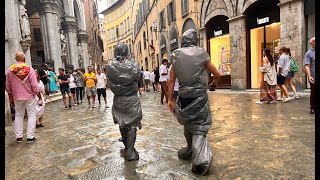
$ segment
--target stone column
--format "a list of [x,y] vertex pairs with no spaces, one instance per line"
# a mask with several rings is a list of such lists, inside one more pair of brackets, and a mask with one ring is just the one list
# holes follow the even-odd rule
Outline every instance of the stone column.
[[88,65],[89,67],[90,61],[89,63],[88,47],[88,37],[86,31],[80,30],[78,33],[78,38],[82,51],[82,55],[83,67],[81,67],[87,70]]
[[63,66],[61,58],[61,50],[59,34],[59,28],[58,24],[59,20],[59,5],[57,1],[55,0],[40,0],[42,7],[42,8],[39,14],[40,14],[41,26],[43,33],[42,32],[43,37],[43,41],[45,53],[45,61],[49,63],[54,63],[54,68],[56,73],[58,73],[58,69]]
[[205,48],[203,49],[207,50],[207,44],[206,41],[207,43],[206,39],[207,41],[206,37],[207,39],[206,34],[206,29],[207,28],[203,27],[199,29],[200,39],[199,38],[200,42],[200,47]]
[[231,89],[236,90],[243,90],[247,89],[247,74],[246,53],[246,23],[245,16],[241,15],[236,17],[235,17],[228,20],[229,24],[230,38],[230,49],[231,71]]
[[79,58],[78,47],[77,33],[78,29],[77,23],[74,17],[68,16],[66,16],[65,19],[64,23],[63,21],[63,26],[64,32],[66,32],[67,45],[68,57],[67,64],[69,65],[73,65],[74,69],[75,69],[79,68],[79,64],[78,62]]
[[[306,88],[306,77],[303,65],[303,61],[306,50],[305,46],[306,42],[305,24],[304,7],[304,0],[286,0],[285,2],[282,0],[278,5],[280,8],[280,23],[281,21],[280,30],[280,44],[290,48],[293,59],[294,57],[300,68],[300,69],[295,75],[294,79],[297,90],[301,90]],[[294,13],[294,21],[292,21],[292,16]]]

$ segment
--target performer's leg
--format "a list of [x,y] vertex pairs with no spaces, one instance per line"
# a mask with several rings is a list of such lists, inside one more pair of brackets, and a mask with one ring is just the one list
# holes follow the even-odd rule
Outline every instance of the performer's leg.
[[136,139],[136,131],[137,131],[136,127],[131,127],[128,129],[127,138],[127,160],[129,161],[133,160],[137,160],[139,159],[139,155],[137,151],[136,151],[134,147]]
[[192,140],[192,171],[199,174],[204,175],[206,174],[211,166],[212,162],[212,153],[208,144],[207,134],[202,134],[198,135],[193,135]]
[[185,127],[184,130],[184,135],[186,139],[187,143],[187,147],[185,147],[179,150],[178,153],[178,157],[179,159],[190,160],[192,155],[192,132],[191,134],[188,130],[187,131]]
[[121,143],[122,141],[124,145],[127,150],[127,142],[128,128],[126,127],[119,127],[122,138],[120,139]]

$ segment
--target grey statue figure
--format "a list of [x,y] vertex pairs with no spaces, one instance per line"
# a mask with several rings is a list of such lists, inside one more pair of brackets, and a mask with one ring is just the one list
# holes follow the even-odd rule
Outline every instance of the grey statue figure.
[[[220,74],[213,64],[211,62],[208,53],[202,48],[197,46],[198,40],[198,36],[195,30],[189,28],[182,36],[181,48],[173,51],[171,56],[172,66],[170,73],[168,96],[168,102],[169,110],[175,113],[179,123],[184,126],[184,133],[188,146],[178,151],[178,155],[179,159],[191,159],[192,165],[192,172],[204,175],[208,172],[212,162],[212,153],[208,144],[207,135],[212,123],[212,117],[207,94],[208,86],[209,72],[215,75],[215,83],[219,79]],[[173,89],[176,78],[178,79],[180,87],[179,88],[179,94],[175,104],[172,99]]]
[[115,124],[119,124],[119,127],[122,138],[121,140],[125,147],[126,155],[126,159],[130,161],[139,159],[139,155],[134,146],[135,145],[137,128],[141,129],[142,110],[140,100],[137,94],[138,88],[138,82],[140,73],[140,69],[137,63],[132,59],[128,57],[128,46],[124,44],[120,43],[115,46],[114,52],[115,58],[108,63],[106,67],[106,71],[108,75],[108,84],[110,88],[114,95],[112,110],[113,119]]
[[22,36],[23,39],[28,38],[30,38],[30,28],[29,19],[28,17],[26,7],[25,9],[26,2],[25,0],[21,0],[20,3],[19,7],[20,9],[20,16],[19,18],[21,30]]

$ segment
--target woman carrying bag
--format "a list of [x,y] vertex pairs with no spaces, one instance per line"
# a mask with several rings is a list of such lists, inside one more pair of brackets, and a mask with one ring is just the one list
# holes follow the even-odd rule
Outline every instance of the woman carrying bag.
[[260,88],[260,100],[256,102],[257,104],[268,103],[272,103],[273,100],[276,100],[276,91],[277,79],[277,75],[273,58],[270,52],[270,49],[266,48],[264,50],[263,64],[262,67],[259,68],[259,71],[262,72],[263,76],[261,77],[263,77]]

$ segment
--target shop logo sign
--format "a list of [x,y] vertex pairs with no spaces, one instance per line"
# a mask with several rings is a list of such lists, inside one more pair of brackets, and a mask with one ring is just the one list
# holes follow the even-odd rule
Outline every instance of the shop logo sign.
[[222,35],[222,30],[218,30],[220,31],[214,31],[214,35],[217,36]]
[[160,47],[160,49],[162,49],[166,47],[165,43],[164,45],[163,43]]
[[261,19],[257,18],[257,23],[258,25],[266,23],[270,22],[269,21],[269,17],[266,17]]
[[174,40],[173,38],[170,42],[171,45],[177,42],[177,41],[176,37]]

